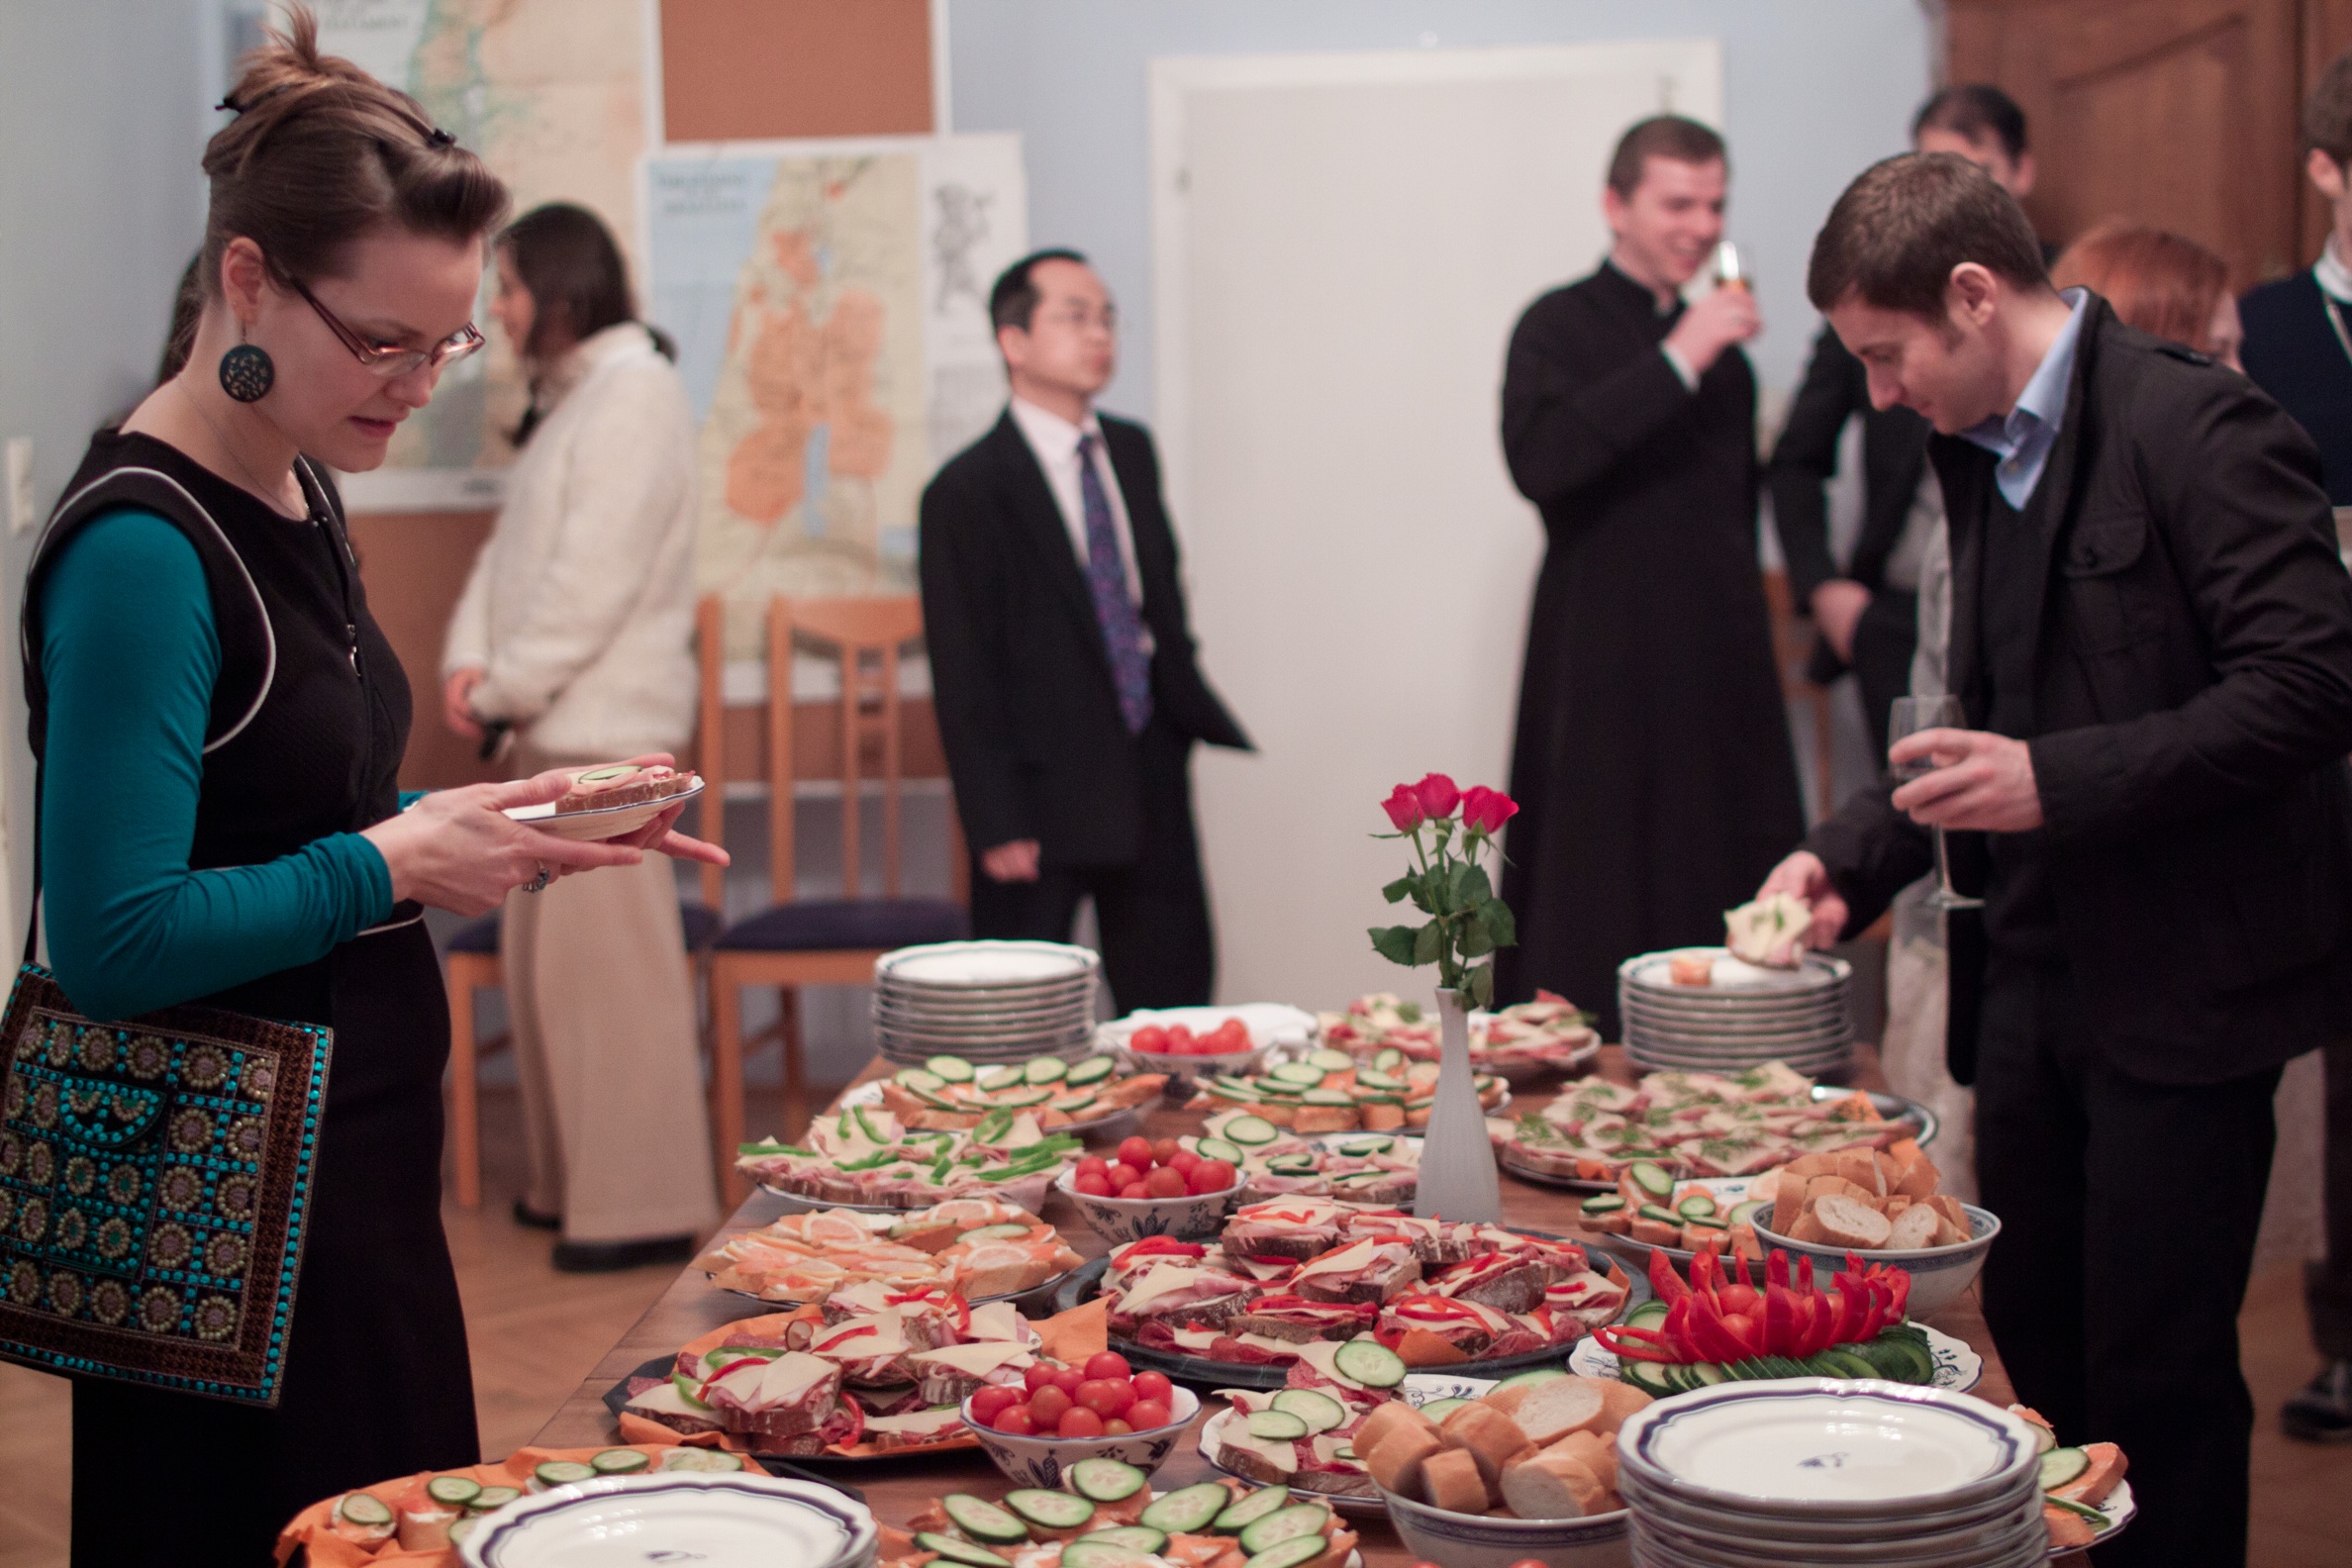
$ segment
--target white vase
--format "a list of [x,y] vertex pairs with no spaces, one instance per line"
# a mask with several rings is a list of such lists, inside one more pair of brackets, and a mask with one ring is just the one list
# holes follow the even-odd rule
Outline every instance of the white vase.
[[1452,989],[1436,990],[1441,1030],[1440,1074],[1422,1148],[1414,1213],[1419,1217],[1443,1219],[1449,1222],[1496,1223],[1502,1219],[1497,1166],[1474,1082],[1468,1047],[1468,1009],[1463,999]]

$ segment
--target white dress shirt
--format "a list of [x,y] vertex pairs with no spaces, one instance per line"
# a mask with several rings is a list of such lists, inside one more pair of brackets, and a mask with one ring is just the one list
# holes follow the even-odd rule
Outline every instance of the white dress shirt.
[[1079,444],[1082,436],[1094,436],[1093,460],[1108,501],[1129,597],[1140,609],[1142,594],[1128,514],[1095,415],[1090,409],[1082,425],[1076,425],[1016,395],[1010,402],[1011,414],[1040,465],[1072,540],[1077,561],[1084,570],[1090,559],[1081,484]]

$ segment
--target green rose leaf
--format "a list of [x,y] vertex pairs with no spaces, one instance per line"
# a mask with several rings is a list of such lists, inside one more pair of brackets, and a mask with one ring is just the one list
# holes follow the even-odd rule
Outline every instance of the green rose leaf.
[[1496,946],[1481,909],[1466,917],[1456,928],[1458,950],[1464,958],[1476,958],[1492,952]]
[[1465,860],[1456,876],[1458,887],[1457,893],[1463,907],[1476,908],[1492,901],[1494,897],[1491,882],[1484,868],[1475,861]]
[[1481,905],[1479,912],[1480,923],[1489,934],[1493,947],[1516,945],[1516,920],[1509,906],[1499,899],[1490,898]]
[[1387,884],[1382,890],[1383,896],[1386,901],[1393,904],[1401,901],[1414,891],[1418,877],[1410,873]]
[[1428,960],[1415,957],[1418,944],[1416,929],[1410,927],[1371,928],[1368,932],[1377,953],[1390,961],[1405,966],[1412,966]]
[[1467,974],[1468,987],[1474,1006],[1479,1009],[1486,1009],[1491,1005],[1493,992],[1493,964],[1481,964]]
[[1415,934],[1412,963],[1421,964],[1438,961],[1443,947],[1443,929],[1433,920],[1420,929]]

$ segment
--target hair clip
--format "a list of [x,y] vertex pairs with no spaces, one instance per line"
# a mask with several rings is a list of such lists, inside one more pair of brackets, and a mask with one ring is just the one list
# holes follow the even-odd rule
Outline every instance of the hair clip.
[[226,97],[213,107],[217,111],[225,111],[234,114],[243,114],[246,106],[237,103],[233,94]]
[[428,145],[437,147],[447,147],[455,145],[456,139],[450,132],[437,127],[428,136]]

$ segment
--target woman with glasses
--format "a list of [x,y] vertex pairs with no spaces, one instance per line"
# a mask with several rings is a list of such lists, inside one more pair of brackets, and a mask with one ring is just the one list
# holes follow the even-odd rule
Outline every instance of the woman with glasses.
[[[514,888],[589,867],[636,864],[647,848],[724,858],[671,833],[667,816],[627,843],[575,844],[516,824],[504,809],[555,799],[561,776],[404,797],[395,786],[412,711],[398,660],[369,614],[327,468],[373,469],[447,363],[482,343],[469,318],[504,188],[405,96],[317,49],[315,21],[298,9],[288,32],[249,56],[204,158],[211,204],[199,264],[200,312],[184,367],[91,444],[28,570],[24,643],[50,965],[75,1009],[104,1021],[188,1003],[334,1029],[303,1245],[274,1409],[86,1375],[74,1380],[74,1562],[265,1562],[277,1527],[308,1502],[389,1476],[470,1463],[478,1454],[464,1325],[438,1209],[446,1006],[420,904],[481,914]],[[274,1301],[237,1299],[237,1247],[266,1197],[206,1176],[157,1185],[147,1263],[186,1250],[187,1308],[218,1336],[242,1334]],[[150,1309],[174,1294],[159,1285],[140,1301],[141,1323],[166,1332]],[[172,1147],[194,1134],[175,1117]]]
[[[443,660],[445,722],[461,736],[483,738],[486,723],[512,727],[515,776],[682,745],[692,731],[699,678],[692,651],[695,442],[687,398],[663,336],[636,319],[623,254],[600,219],[577,205],[547,204],[522,217],[498,239],[493,313],[529,374],[532,396],[502,511],[453,616]],[[500,952],[522,1089],[529,1176],[514,1213],[523,1224],[562,1230],[551,1259],[559,1270],[590,1273],[687,1257],[718,1217],[691,986],[684,968],[679,893],[667,863],[656,860],[531,896],[511,896],[501,917]]]

